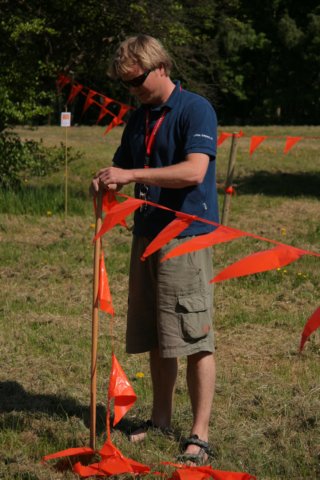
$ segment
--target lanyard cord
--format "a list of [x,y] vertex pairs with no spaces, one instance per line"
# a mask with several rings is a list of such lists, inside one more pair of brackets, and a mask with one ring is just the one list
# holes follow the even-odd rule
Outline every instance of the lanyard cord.
[[155,140],[157,134],[161,125],[163,122],[166,115],[168,111],[167,109],[164,109],[160,117],[156,122],[151,132],[150,131],[150,112],[151,111],[147,110],[146,115],[146,127],[145,140],[146,152],[145,159],[144,168],[148,168],[150,163],[150,158]]
[[[146,111],[145,124],[145,142],[146,152],[144,162],[144,168],[149,168],[150,162],[150,158],[155,140],[157,134],[161,125],[163,122],[168,110],[164,109],[161,114],[161,115],[156,122],[151,132],[150,131],[150,111],[148,110]],[[139,191],[139,198],[146,200],[148,192],[149,187],[144,184],[140,184]],[[140,207],[140,212],[145,213],[149,207],[145,204]]]

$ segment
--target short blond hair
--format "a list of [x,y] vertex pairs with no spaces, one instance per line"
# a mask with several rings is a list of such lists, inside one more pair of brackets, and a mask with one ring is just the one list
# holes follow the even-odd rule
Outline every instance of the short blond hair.
[[163,66],[167,75],[169,75],[173,64],[170,56],[163,46],[160,41],[150,36],[141,34],[141,35],[130,37],[125,40],[119,45],[112,62],[109,72],[113,78],[118,78],[130,71],[134,65],[138,65],[145,70],[149,70]]

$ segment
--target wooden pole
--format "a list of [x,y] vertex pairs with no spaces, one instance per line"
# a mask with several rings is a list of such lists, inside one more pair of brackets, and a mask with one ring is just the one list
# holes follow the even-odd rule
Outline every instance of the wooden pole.
[[[97,373],[97,356],[98,334],[98,325],[99,319],[98,300],[99,278],[99,265],[101,246],[101,240],[100,238],[95,242],[94,251],[93,280],[93,292],[92,315],[92,337],[91,360],[91,390],[90,413],[90,447],[95,451],[96,437],[96,395]],[[102,199],[103,193],[99,189],[97,200],[95,234],[99,233],[102,223]]]
[[236,158],[238,139],[238,134],[233,132],[232,137],[231,148],[230,150],[228,168],[226,181],[225,186],[225,193],[221,219],[221,224],[226,225],[228,221],[229,211],[230,211],[231,199],[232,193],[228,192],[228,188],[232,187]]
[[67,143],[68,137],[67,133],[68,127],[65,127],[65,132],[66,130],[65,137],[65,219],[67,218],[68,206],[68,148]]

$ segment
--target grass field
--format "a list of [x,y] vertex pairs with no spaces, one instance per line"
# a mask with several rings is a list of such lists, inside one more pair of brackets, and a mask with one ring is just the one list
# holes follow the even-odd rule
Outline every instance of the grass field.
[[[73,127],[68,132],[68,145],[84,154],[69,165],[68,180],[69,189],[68,216],[64,217],[64,171],[42,179],[28,179],[21,193],[0,192],[0,320],[1,324],[0,431],[0,478],[6,480],[54,480],[75,478],[71,472],[62,472],[40,462],[42,456],[69,447],[89,445],[90,363],[93,248],[92,244],[94,216],[88,189],[93,172],[110,163],[121,136],[121,127],[104,136],[101,127]],[[319,305],[320,275],[320,258],[304,257],[283,269],[219,283],[215,286],[215,329],[218,371],[210,437],[215,453],[212,464],[215,469],[250,472],[259,479],[320,479],[320,331],[314,333],[301,355],[298,351],[301,331],[307,319]],[[228,224],[246,231],[319,253],[320,227],[320,127],[246,127],[239,143],[234,183],[237,193],[232,199]],[[147,355],[127,356],[123,347],[127,294],[127,279],[131,234],[123,228],[116,228],[106,235],[103,242],[116,315],[114,319],[111,338],[111,319],[104,314],[100,314],[98,361],[98,447],[103,444],[105,432],[105,406],[111,357],[111,343],[138,396],[137,404],[112,434],[115,445],[126,455],[144,463],[155,464],[163,460],[173,461],[179,450],[178,441],[152,434],[143,445],[130,445],[125,434],[128,425],[149,417],[151,402],[150,381]],[[241,239],[214,247],[215,273],[247,254],[272,247],[268,243],[250,239]],[[184,379],[185,363],[182,359],[176,392],[173,425],[179,437],[189,434],[191,415]],[[65,131],[59,127],[21,128],[15,130],[24,138],[43,139],[45,145],[55,145],[65,141]],[[221,206],[230,145],[229,139],[218,150],[217,171]],[[270,135],[252,156],[248,155],[250,135]],[[286,135],[306,137],[286,155],[282,154]]]

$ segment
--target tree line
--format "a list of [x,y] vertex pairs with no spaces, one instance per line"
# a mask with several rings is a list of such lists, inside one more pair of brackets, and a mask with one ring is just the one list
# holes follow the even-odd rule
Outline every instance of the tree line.
[[270,0],[263,2],[255,0],[56,0],[0,0],[0,131],[13,123],[40,122],[50,114],[58,116],[63,100],[57,95],[56,80],[59,73],[70,75],[78,82],[124,103],[132,103],[128,93],[119,83],[111,80],[106,73],[111,57],[120,41],[130,35],[145,33],[159,38],[173,56],[175,65],[172,77],[180,79],[184,87],[206,96],[216,108],[220,124],[318,124],[320,111],[320,3],[315,0]]

